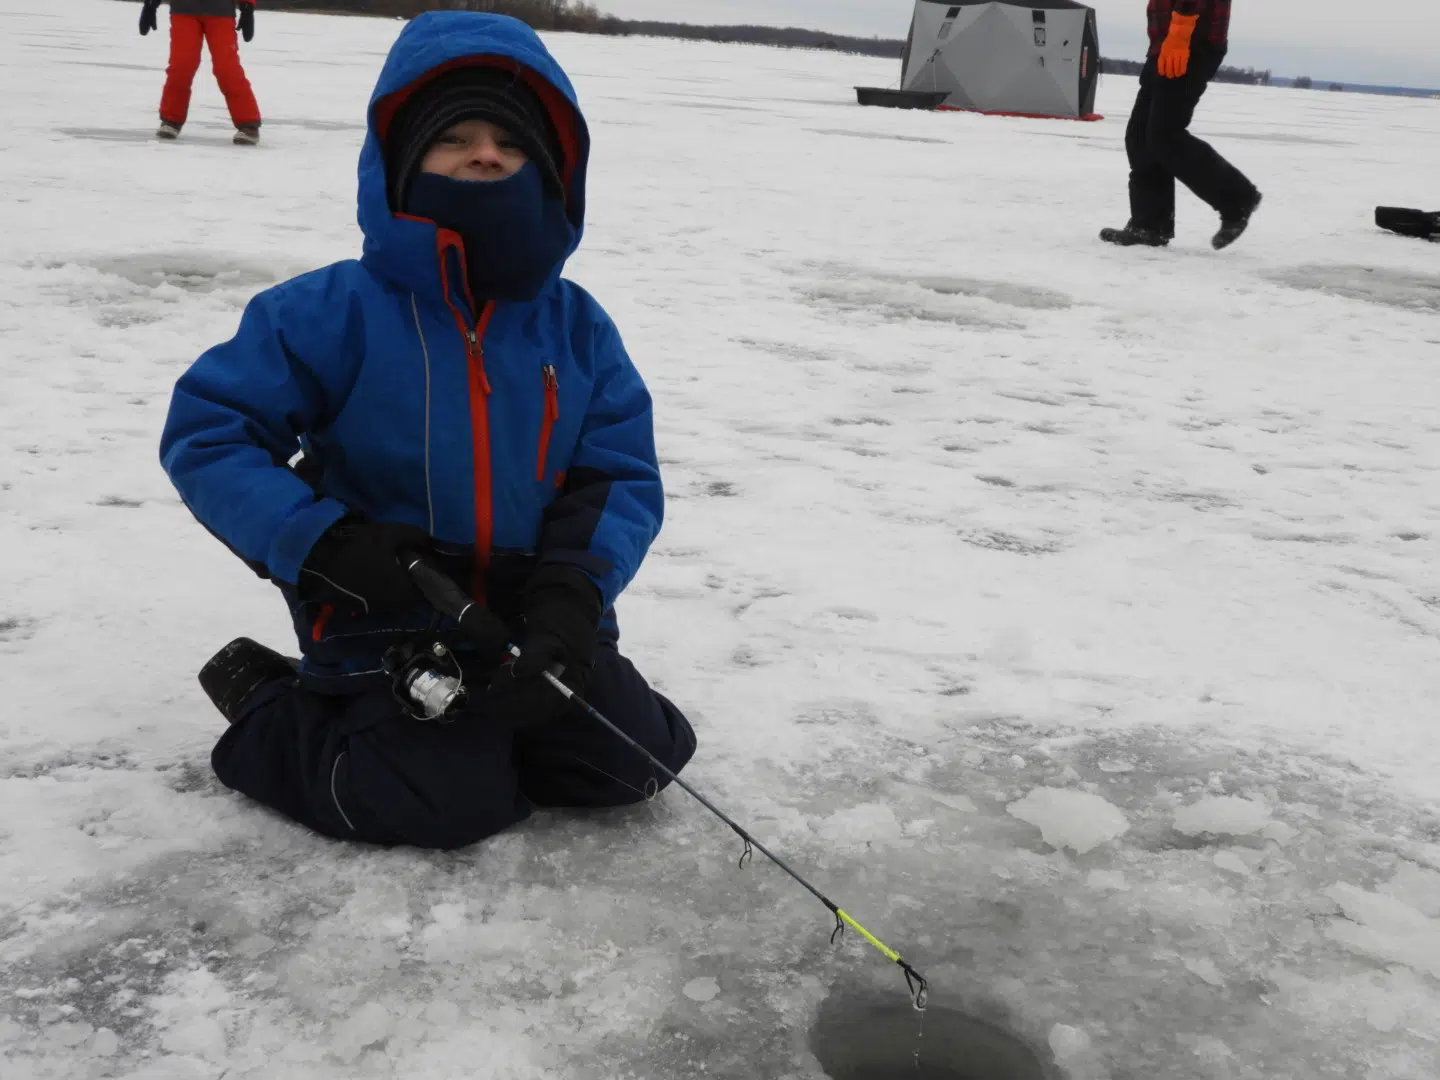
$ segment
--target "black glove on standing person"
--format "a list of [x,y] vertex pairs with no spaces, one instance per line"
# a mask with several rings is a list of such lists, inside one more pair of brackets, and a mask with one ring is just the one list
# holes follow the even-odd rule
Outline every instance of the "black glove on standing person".
[[602,611],[600,591],[587,575],[572,566],[548,565],[537,570],[527,587],[524,604],[525,627],[519,643],[521,655],[492,678],[487,703],[491,718],[521,728],[533,728],[551,722],[569,708],[569,702],[542,675],[554,665],[560,665],[559,677],[574,693],[583,694],[597,651],[597,630]]
[[139,27],[140,36],[146,36],[150,31],[158,29],[157,13],[160,0],[145,0],[140,14]]
[[301,567],[297,585],[303,598],[331,605],[343,611],[374,615],[397,612],[423,606],[425,602],[399,558],[404,551],[429,552],[431,544],[425,528],[399,523],[368,523],[345,517],[321,535]]
[[239,15],[237,27],[246,43],[250,42],[254,35],[254,4],[245,0],[240,0],[239,7]]

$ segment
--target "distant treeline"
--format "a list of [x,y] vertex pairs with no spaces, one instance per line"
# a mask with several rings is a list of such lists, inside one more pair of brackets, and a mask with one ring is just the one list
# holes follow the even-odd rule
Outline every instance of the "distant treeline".
[[[1222,66],[1214,78],[1215,82],[1268,86],[1272,83],[1272,71],[1268,69],[1240,68]],[[1115,60],[1106,58],[1102,62],[1102,70],[1108,74],[1139,75],[1143,67],[1143,61]]]
[[594,5],[584,0],[256,0],[257,9],[352,14],[410,18],[430,10],[462,10],[497,13],[515,17],[540,30],[560,30],[589,33],[624,34],[624,20],[602,14]]
[[646,36],[821,49],[899,59],[902,53],[904,41],[855,37],[805,29],[752,26],[695,26],[671,22],[627,20],[607,15],[585,0],[256,0],[259,9],[323,12],[337,12],[408,18],[430,10],[465,10],[497,13],[517,17],[539,30],[557,30],[623,36]]
[[[537,29],[627,36],[634,35],[824,50],[893,59],[902,57],[905,42],[901,39],[865,38],[805,29],[747,25],[702,26],[651,20],[628,20],[604,14],[586,0],[256,0],[259,9],[347,13],[409,18],[429,10],[464,10],[500,13],[519,18]],[[1251,68],[1222,67],[1215,79],[1220,82],[1270,86],[1272,73]],[[1104,58],[1101,65],[1105,73],[1139,75],[1142,62]]]
[[887,58],[900,59],[905,43],[899,39],[865,38],[792,27],[787,28],[751,25],[703,26],[657,21],[621,20],[621,33],[657,37],[815,49]]

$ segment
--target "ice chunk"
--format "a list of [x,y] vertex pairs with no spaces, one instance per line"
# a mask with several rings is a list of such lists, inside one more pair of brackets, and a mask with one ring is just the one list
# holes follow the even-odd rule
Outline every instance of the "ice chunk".
[[193,1055],[211,1062],[218,1062],[224,1059],[227,1048],[224,1029],[213,1015],[199,1014],[182,1019],[172,1025],[161,1037],[161,1045],[167,1052],[178,1055]]
[[1238,874],[1248,874],[1251,868],[1242,857],[1233,851],[1227,850],[1216,853],[1213,862],[1218,868]]
[[431,906],[432,924],[426,927],[425,936],[429,939],[441,934],[463,929],[468,919],[467,905],[463,903],[443,902]]
[[121,1043],[115,1032],[108,1028],[101,1028],[95,1032],[91,1042],[91,1052],[97,1057],[110,1057],[118,1052]]
[[1129,886],[1124,874],[1118,871],[1113,871],[1096,869],[1089,872],[1085,880],[1087,886],[1093,889],[1122,891],[1127,890]]
[[1208,958],[1187,959],[1183,962],[1186,968],[1209,985],[1217,987],[1224,985],[1225,981],[1212,960]]
[[1084,854],[1105,843],[1117,838],[1128,830],[1129,824],[1123,812],[1102,797],[1088,792],[1044,787],[1033,789],[1023,798],[1006,807],[1009,814],[1039,828],[1043,839],[1056,849],[1068,847],[1078,854]]
[[1190,836],[1203,834],[1226,835],[1247,835],[1259,832],[1271,823],[1269,810],[1262,802],[1233,796],[1206,797],[1175,812],[1174,827],[1180,833]]
[[83,1022],[64,1022],[54,1025],[48,1033],[49,1037],[59,1045],[65,1047],[76,1047],[90,1039],[93,1029],[90,1023]]
[[977,806],[970,798],[964,795],[958,795],[927,791],[926,794],[934,801],[955,811],[965,813],[973,813],[977,811]]
[[682,991],[686,997],[693,1001],[700,1002],[708,1002],[714,999],[720,992],[718,981],[712,977],[700,977],[692,980],[685,985]]
[[1403,902],[1425,915],[1434,918],[1440,918],[1440,873],[1408,862],[1403,864],[1382,890],[1385,894]]
[[364,1050],[381,1042],[389,1036],[393,1021],[391,1014],[384,1006],[376,1002],[369,1002],[342,1019],[335,1027],[331,1040],[331,1050],[341,1060],[347,1063],[355,1062]]
[[838,811],[823,820],[818,827],[819,834],[827,840],[839,843],[860,844],[870,842],[893,841],[902,838],[902,828],[891,809],[884,804],[871,802]]
[[1084,1029],[1056,1023],[1048,1034],[1048,1043],[1057,1061],[1063,1065],[1067,1061],[1085,1053],[1091,1048],[1091,1039]]
[[1202,1060],[1213,1065],[1219,1065],[1234,1055],[1231,1049],[1224,1041],[1217,1037],[1209,1035],[1202,1035],[1194,1038],[1191,1048],[1194,1054]]
[[1370,1002],[1366,1009],[1366,1021],[1374,1029],[1383,1033],[1390,1033],[1397,1027],[1403,1014],[1403,1010],[1393,999],[1377,999]]
[[238,956],[250,960],[257,959],[275,948],[275,941],[262,933],[248,936],[235,944],[234,951]]
[[1298,834],[1298,830],[1284,822],[1276,821],[1271,821],[1262,828],[1262,836],[1282,847],[1286,846]]
[[905,824],[902,831],[907,838],[917,838],[922,837],[929,833],[935,824],[934,819],[923,818],[913,820]]
[[1352,885],[1340,883],[1326,890],[1326,895],[1340,906],[1347,919],[1331,922],[1326,932],[1331,939],[1355,951],[1384,962],[1405,965],[1419,972],[1440,978],[1440,920],[1432,919],[1400,900],[1368,892]]

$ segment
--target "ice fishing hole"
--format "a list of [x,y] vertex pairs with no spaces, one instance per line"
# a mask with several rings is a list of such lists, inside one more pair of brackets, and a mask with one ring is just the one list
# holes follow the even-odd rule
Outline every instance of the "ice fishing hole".
[[878,1005],[835,1005],[827,1001],[811,1034],[811,1048],[830,1080],[1060,1080],[1061,1074],[1024,1040],[994,1021],[932,1003],[922,1016],[910,1004]]

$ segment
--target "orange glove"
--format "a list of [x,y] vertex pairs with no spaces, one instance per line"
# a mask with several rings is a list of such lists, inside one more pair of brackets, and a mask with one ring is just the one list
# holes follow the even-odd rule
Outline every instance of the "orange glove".
[[1168,33],[1162,45],[1158,60],[1158,71],[1161,77],[1175,79],[1183,77],[1187,73],[1190,56],[1191,40],[1199,19],[1199,15],[1186,15],[1172,13]]

